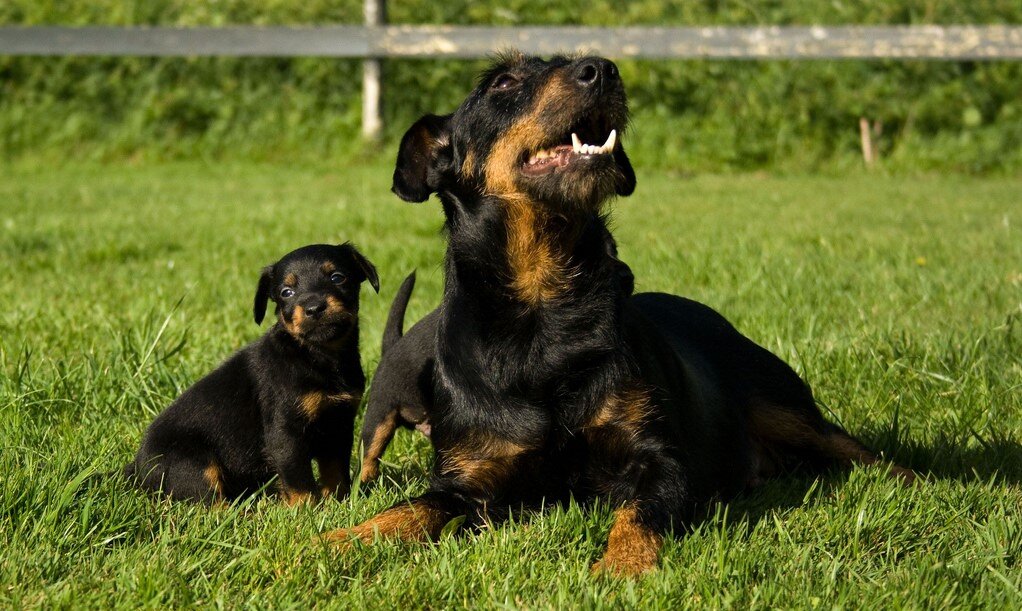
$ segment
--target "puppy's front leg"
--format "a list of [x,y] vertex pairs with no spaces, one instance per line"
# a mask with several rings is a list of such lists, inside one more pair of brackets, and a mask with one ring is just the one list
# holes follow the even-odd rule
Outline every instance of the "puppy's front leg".
[[267,437],[267,451],[271,464],[279,479],[281,493],[287,505],[293,505],[318,499],[321,494],[313,473],[310,452],[301,440],[281,430],[274,430]]
[[349,473],[350,461],[349,455],[330,457],[317,457],[320,475],[321,491],[323,497],[334,496],[341,498],[348,494],[351,482]]

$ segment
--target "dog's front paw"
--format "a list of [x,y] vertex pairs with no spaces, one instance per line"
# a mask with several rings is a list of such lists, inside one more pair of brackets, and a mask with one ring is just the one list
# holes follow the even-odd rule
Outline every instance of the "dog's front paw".
[[634,577],[656,569],[662,541],[662,536],[652,530],[638,519],[638,513],[634,507],[621,508],[615,512],[615,522],[611,530],[606,551],[602,559],[592,566],[592,573]]
[[340,528],[320,534],[317,538],[320,541],[338,549],[344,550],[352,548],[355,541],[361,539],[353,528]]
[[591,568],[592,575],[606,575],[620,577],[637,577],[645,573],[655,571],[657,567],[657,556],[654,554],[650,556],[619,556],[608,553],[601,560],[594,563]]

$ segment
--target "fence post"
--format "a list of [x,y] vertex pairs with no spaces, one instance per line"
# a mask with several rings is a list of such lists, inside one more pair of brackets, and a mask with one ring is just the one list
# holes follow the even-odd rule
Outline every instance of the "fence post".
[[[372,141],[379,139],[382,128],[381,108],[382,86],[382,61],[380,57],[372,56],[366,58],[363,63],[363,87],[362,134],[364,139]],[[374,29],[386,23],[386,0],[364,0],[364,10],[365,24],[370,30],[370,37],[374,37]]]

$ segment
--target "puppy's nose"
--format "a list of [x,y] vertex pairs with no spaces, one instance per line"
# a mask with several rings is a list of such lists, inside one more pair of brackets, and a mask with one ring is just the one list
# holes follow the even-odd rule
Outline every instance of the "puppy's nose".
[[306,315],[314,317],[320,315],[326,308],[327,304],[323,301],[313,302],[307,304],[303,306],[304,311]]
[[616,65],[612,62],[606,59],[600,58],[586,58],[580,61],[575,71],[575,77],[578,83],[584,87],[595,87],[607,82],[615,81],[619,79],[619,74]]

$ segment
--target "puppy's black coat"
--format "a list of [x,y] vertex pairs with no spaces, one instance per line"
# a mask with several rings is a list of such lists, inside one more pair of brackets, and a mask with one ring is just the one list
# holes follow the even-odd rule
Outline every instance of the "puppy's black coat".
[[439,312],[434,310],[420,320],[403,334],[405,312],[415,284],[414,271],[402,283],[392,303],[383,336],[380,361],[374,374],[363,422],[362,433],[363,455],[360,482],[367,483],[378,477],[380,459],[398,427],[415,428],[429,437],[431,428],[428,411],[433,402],[436,335]]
[[[636,178],[620,140],[628,119],[624,90],[613,62],[595,57],[541,59],[512,53],[497,60],[462,105],[450,116],[425,116],[405,133],[398,156],[393,189],[404,200],[423,201],[436,192],[444,208],[449,239],[445,267],[446,286],[437,324],[435,405],[430,414],[436,458],[429,490],[419,498],[395,506],[363,524],[326,534],[327,540],[371,539],[375,533],[419,540],[436,538],[451,518],[464,513],[470,522],[499,517],[501,508],[567,498],[602,498],[618,507],[606,552],[594,569],[633,574],[654,568],[664,533],[687,525],[700,502],[729,496],[794,461],[814,465],[876,462],[877,457],[840,428],[823,420],[808,387],[788,365],[741,334],[709,307],[672,295],[649,293],[629,297],[617,280],[616,265],[608,253],[603,203],[615,195],[630,195]],[[895,473],[911,479],[912,473],[895,467]]]
[[[147,430],[134,461],[126,466],[125,475],[142,489],[161,492],[173,498],[211,502],[236,498],[256,491],[277,475],[280,491],[289,504],[328,495],[344,496],[350,487],[349,469],[354,417],[366,383],[359,356],[358,328],[360,284],[367,279],[378,293],[378,277],[374,266],[350,244],[312,245],[297,249],[262,271],[254,301],[255,323],[263,321],[268,300],[275,302],[277,322],[263,337],[241,350],[187,390],[155,419]],[[314,477],[311,460],[318,461],[319,483]]]

